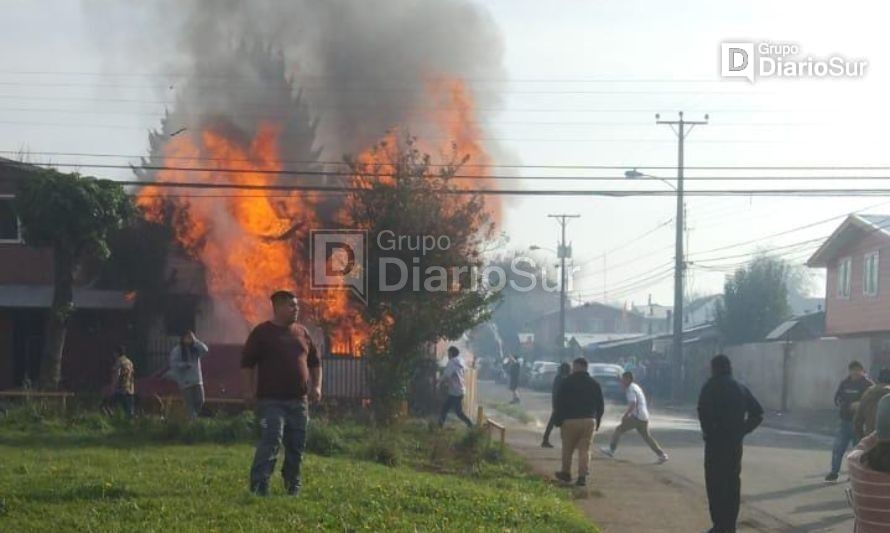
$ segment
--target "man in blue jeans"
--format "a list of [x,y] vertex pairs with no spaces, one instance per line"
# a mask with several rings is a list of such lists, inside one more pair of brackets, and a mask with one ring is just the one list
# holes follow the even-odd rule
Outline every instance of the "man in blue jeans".
[[854,428],[853,419],[860,400],[866,390],[874,384],[865,374],[863,365],[857,361],[852,361],[848,366],[849,376],[840,383],[834,398],[834,403],[839,409],[840,424],[834,443],[831,464],[831,470],[825,477],[825,482],[834,482],[838,480],[840,469],[845,452],[850,445],[855,446],[858,442]]
[[286,493],[297,496],[302,486],[301,467],[309,418],[307,403],[320,401],[322,379],[321,362],[316,348],[306,328],[298,324],[299,305],[295,295],[286,291],[279,291],[272,295],[273,319],[257,326],[250,334],[243,350],[241,364],[245,380],[245,400],[249,405],[255,403],[261,430],[261,437],[256,449],[250,473],[250,491],[259,496],[268,496],[268,483],[275,467],[279,450],[283,440],[285,456],[282,472]]

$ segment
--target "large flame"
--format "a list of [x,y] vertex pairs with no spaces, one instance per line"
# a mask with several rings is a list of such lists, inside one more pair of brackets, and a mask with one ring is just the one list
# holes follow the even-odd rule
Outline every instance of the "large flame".
[[[162,222],[171,210],[175,237],[181,246],[205,266],[208,293],[213,299],[234,306],[250,327],[269,317],[268,296],[277,289],[293,290],[308,306],[309,319],[327,327],[332,353],[359,355],[371,329],[363,321],[358,304],[343,287],[311,292],[308,286],[309,256],[303,245],[310,228],[321,227],[317,214],[318,198],[305,192],[238,189],[219,189],[199,190],[146,186],[139,193],[137,202],[148,219]],[[153,173],[156,182],[229,183],[252,186],[278,184],[281,178],[274,172],[282,170],[281,125],[272,120],[264,120],[257,125],[252,139],[222,120],[168,139],[162,149],[164,168]],[[421,148],[432,153],[445,153],[455,148],[459,154],[469,156],[467,167],[460,173],[485,178],[490,159],[483,145],[470,92],[461,80],[441,80],[428,83],[430,97],[437,105],[431,116],[417,117],[435,125],[445,142],[436,148],[424,142]],[[183,168],[182,161],[199,161],[200,173],[188,168],[173,170],[168,167]],[[485,180],[468,180],[467,187],[486,187]],[[486,202],[496,219],[499,214],[498,204]],[[400,125],[394,125],[388,137],[391,143]],[[359,157],[369,158],[370,150]]]

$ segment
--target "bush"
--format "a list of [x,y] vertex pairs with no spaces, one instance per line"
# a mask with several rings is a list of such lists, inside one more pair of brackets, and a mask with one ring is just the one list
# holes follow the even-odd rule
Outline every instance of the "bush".
[[310,424],[307,436],[306,449],[308,452],[327,457],[343,452],[346,448],[343,438],[337,428],[324,422],[312,422]]
[[364,449],[363,454],[364,458],[383,465],[391,467],[399,466],[400,456],[398,445],[393,440],[386,437],[383,433],[377,432],[369,437],[369,440]]

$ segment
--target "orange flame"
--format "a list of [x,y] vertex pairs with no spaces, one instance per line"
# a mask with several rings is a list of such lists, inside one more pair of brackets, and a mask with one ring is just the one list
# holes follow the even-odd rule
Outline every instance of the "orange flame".
[[[310,292],[308,285],[309,257],[302,244],[310,228],[319,226],[316,197],[302,192],[236,189],[191,192],[148,185],[142,188],[137,198],[137,204],[149,220],[163,221],[171,208],[175,237],[181,246],[204,264],[208,292],[212,298],[233,304],[248,325],[255,325],[270,316],[268,296],[276,290],[290,289],[309,305],[311,318],[320,325],[328,325],[331,353],[359,355],[371,331],[348,291],[335,288]],[[282,170],[280,138],[281,128],[275,121],[260,122],[252,139],[242,139],[222,127],[212,125],[168,139],[162,150],[164,166],[182,168],[181,160],[216,162],[218,170],[204,171],[166,169],[157,171],[154,176],[157,182],[233,183],[243,185],[273,185],[278,180],[274,172]],[[479,176],[480,180],[457,180],[461,187],[488,188],[486,165],[492,161],[484,147],[471,93],[462,80],[446,79],[428,83],[430,96],[438,106],[432,117],[426,117],[448,141],[441,153],[449,153],[452,146],[460,156],[469,156],[468,165],[460,170],[461,175]],[[359,156],[359,163],[380,164],[370,148]],[[485,204],[497,221],[500,211],[498,204],[490,201]],[[384,139],[394,147],[397,136],[391,132]],[[421,144],[421,150],[436,153],[429,144]],[[363,186],[355,177],[353,186]],[[388,169],[384,166],[377,169],[385,174]]]

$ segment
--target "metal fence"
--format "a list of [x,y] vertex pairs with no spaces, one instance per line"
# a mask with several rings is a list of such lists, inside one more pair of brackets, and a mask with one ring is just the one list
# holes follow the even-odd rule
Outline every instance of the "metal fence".
[[355,399],[367,399],[371,397],[370,391],[367,360],[363,358],[331,357],[326,357],[322,359],[323,381],[323,395],[328,398]]

